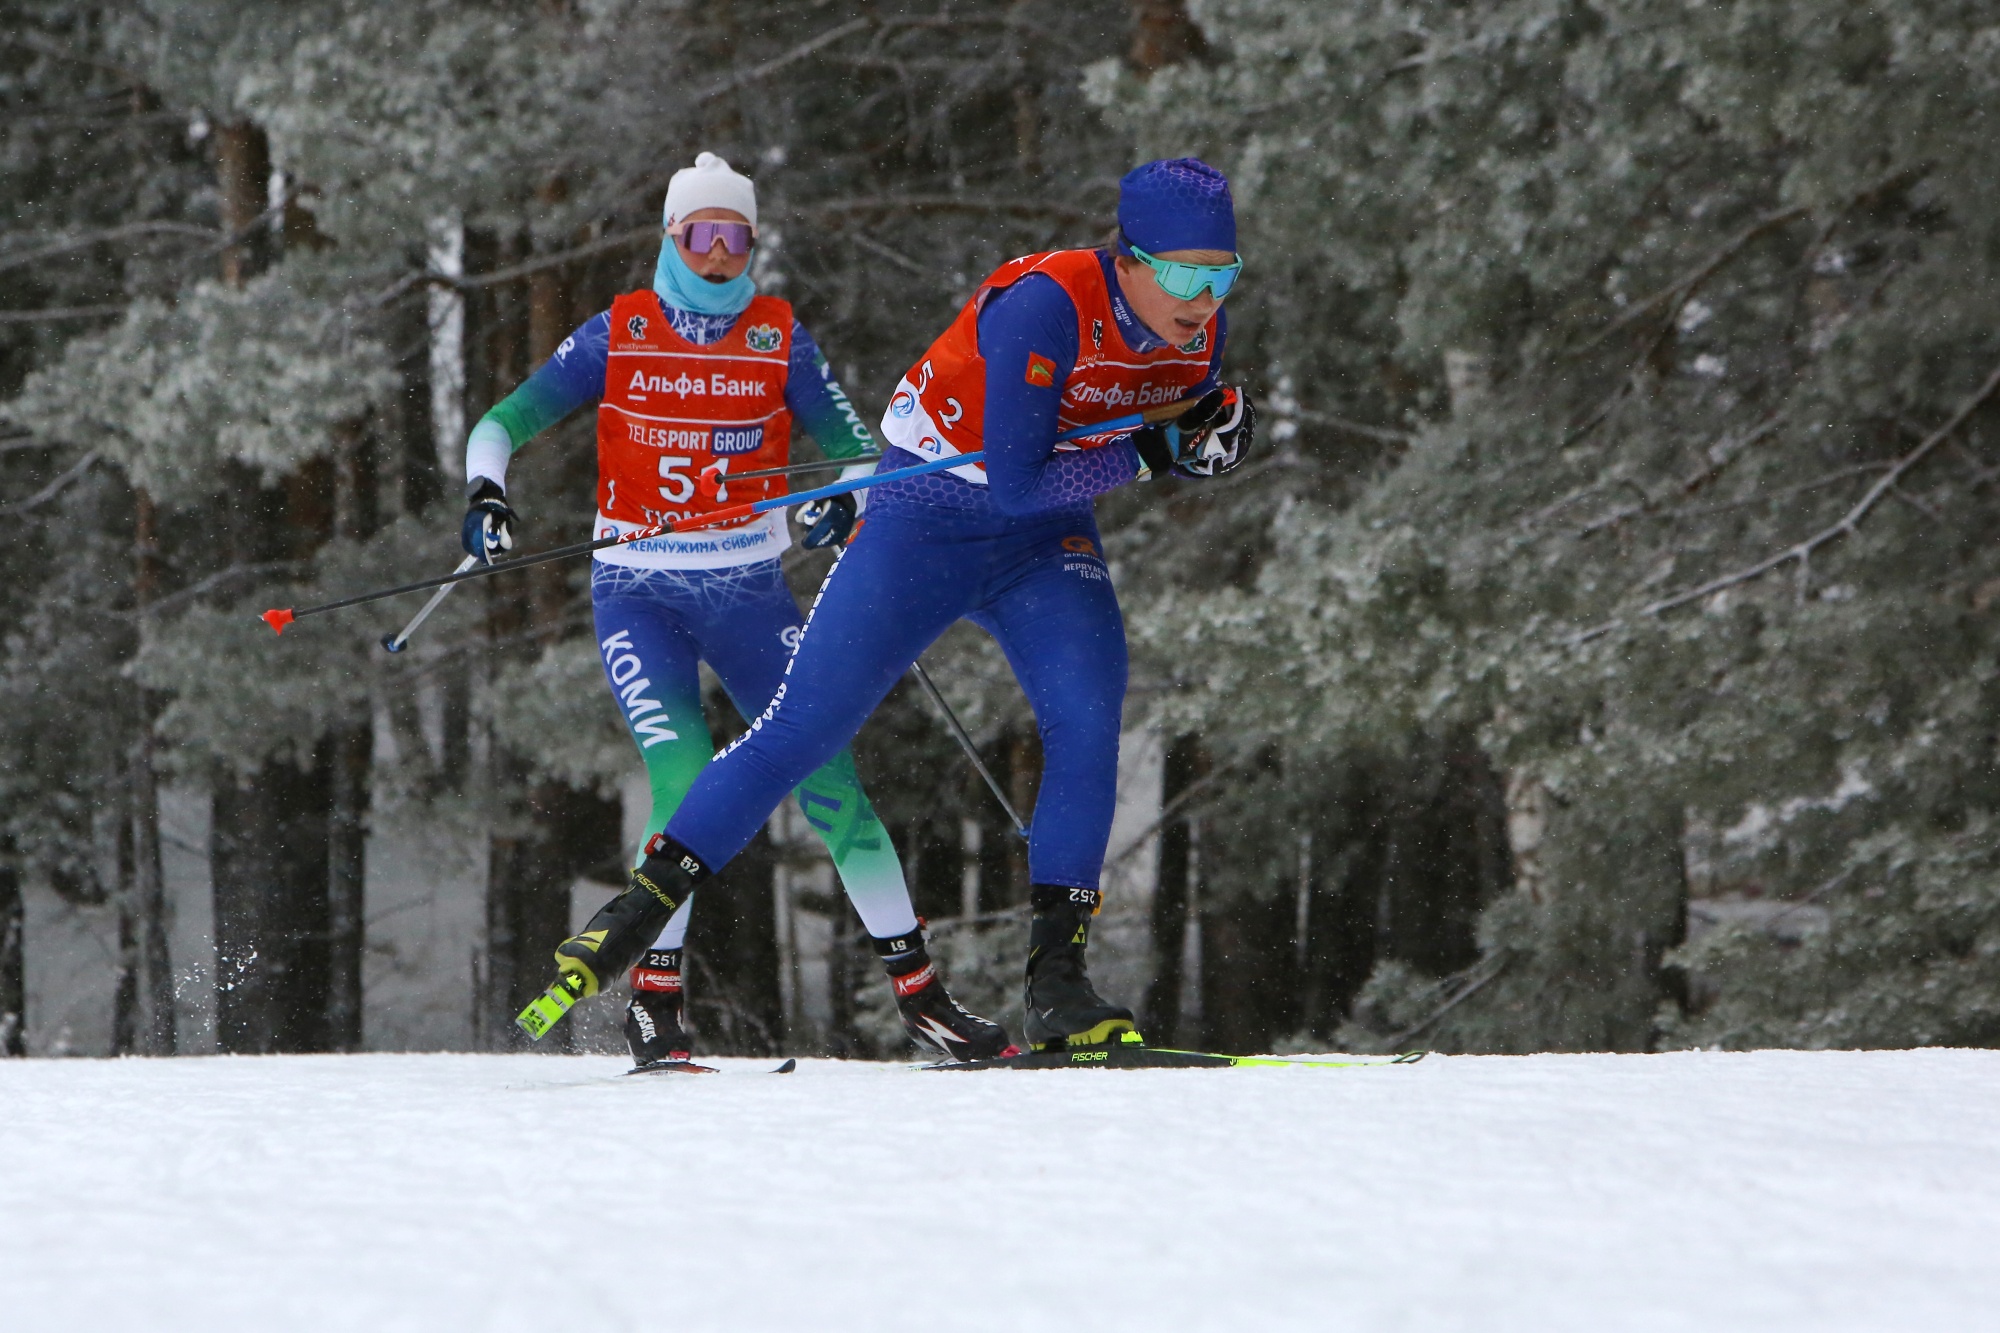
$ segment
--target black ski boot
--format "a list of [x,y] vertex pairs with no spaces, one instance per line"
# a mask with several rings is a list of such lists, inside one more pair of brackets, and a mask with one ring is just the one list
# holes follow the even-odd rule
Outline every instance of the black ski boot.
[[554,957],[563,982],[578,998],[594,995],[619,974],[635,964],[694,886],[711,872],[695,857],[663,834],[653,837],[642,865],[629,873],[629,889],[603,906],[580,933],[557,946]]
[[637,1072],[673,1069],[702,1069],[691,1063],[691,1044],[683,1024],[684,998],[681,950],[648,949],[631,973],[632,995],[624,1021],[624,1032]]
[[1114,1044],[1122,1033],[1137,1033],[1132,1011],[1107,1002],[1095,992],[1086,973],[1085,959],[1090,921],[1102,903],[1100,890],[1038,885],[1031,888],[1032,921],[1025,991],[1025,1037],[1034,1051]]
[[904,936],[872,940],[894,989],[899,1014],[909,1037],[920,1046],[933,1049],[948,1059],[964,1061],[989,1059],[1018,1053],[1002,1025],[969,1012],[952,999],[927,952],[921,925]]

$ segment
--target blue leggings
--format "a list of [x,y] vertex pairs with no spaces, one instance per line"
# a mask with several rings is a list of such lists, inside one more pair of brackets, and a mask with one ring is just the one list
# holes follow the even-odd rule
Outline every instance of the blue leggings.
[[785,793],[843,747],[920,653],[961,617],[975,622],[998,640],[1033,708],[1044,745],[1044,772],[1030,833],[1030,875],[1036,884],[1097,888],[1112,819],[1127,656],[1122,620],[1090,510],[1081,507],[1025,517],[967,512],[904,500],[877,504],[822,586],[804,633],[771,705],[746,733],[703,771],[666,830],[710,866],[719,868],[743,848]]
[[[699,663],[706,659],[743,716],[757,717],[778,688],[803,619],[774,559],[745,566],[710,570],[677,570],[622,567],[599,562],[593,571],[592,596],[600,656],[611,688],[647,769],[653,799],[646,838],[663,827],[713,756],[713,743],[701,707]],[[893,844],[858,783],[851,756],[838,749],[793,784],[806,819],[827,846],[843,885],[872,937],[891,938],[915,929],[916,920]],[[681,948],[694,898],[691,894],[663,929],[655,947]]]

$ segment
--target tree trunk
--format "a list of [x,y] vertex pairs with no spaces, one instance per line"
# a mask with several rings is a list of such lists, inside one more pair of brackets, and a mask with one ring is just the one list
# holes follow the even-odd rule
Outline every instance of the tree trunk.
[[278,807],[278,914],[272,943],[278,947],[272,1016],[274,1049],[287,1052],[316,1052],[330,1049],[327,1030],[329,928],[327,890],[332,776],[327,744],[323,741],[310,768],[302,771],[281,762],[266,765],[267,784],[275,773],[284,799]]
[[1296,940],[1298,985],[1296,1031],[1328,1036],[1345,1020],[1351,999],[1365,982],[1373,965],[1372,900],[1363,884],[1371,880],[1363,871],[1371,862],[1373,810],[1359,764],[1343,763],[1323,778],[1308,771],[1298,774],[1299,783],[1312,782],[1315,789],[1310,797],[1313,824],[1301,834],[1297,913],[1305,924]]
[[1270,1051],[1277,1038],[1297,1030],[1298,971],[1291,948],[1296,904],[1287,895],[1275,894],[1267,898],[1242,898],[1202,914],[1202,952],[1206,973],[1213,983],[1204,988],[1202,1048],[1247,1055]]
[[282,758],[267,762],[248,780],[226,775],[215,786],[211,852],[215,890],[219,1044],[228,1053],[304,1052],[326,1049],[328,921],[327,885],[330,766],[323,755],[308,769]]
[[[145,985],[146,1008],[143,1047],[149,1054],[170,1055],[177,1051],[176,996],[169,945],[159,823],[158,789],[153,730],[161,704],[155,692],[140,688],[134,692],[137,709],[130,759],[129,786],[133,864],[133,894],[141,936],[139,947]],[[156,510],[150,494],[142,488],[136,495],[135,534],[135,606],[141,651],[150,632],[149,611],[159,589]]]
[[119,798],[116,834],[116,891],[113,897],[116,925],[111,1045],[113,1056],[131,1055],[138,1049],[139,1017],[139,958],[137,914],[132,847],[133,822],[129,787]]
[[982,885],[981,864],[985,830],[978,820],[971,818],[961,818],[959,822],[959,894],[958,913],[965,918],[977,916],[982,910]]
[[[555,784],[537,783],[525,758],[490,746],[484,785],[490,805],[482,1030],[490,1049],[520,1049],[523,1040],[512,1018],[552,979],[551,953],[570,931],[571,884],[579,870],[601,858],[597,849],[579,859],[572,851],[580,834],[565,808],[576,793]],[[452,349],[450,329],[433,320],[433,424],[441,459],[451,471],[462,475],[462,459],[445,457],[464,447],[462,401],[491,402],[514,388],[528,354],[529,316],[519,282],[482,289],[458,306],[459,347]],[[543,621],[533,579],[517,575],[509,581],[493,580],[486,585],[488,650],[479,666],[487,671],[526,657]],[[474,272],[505,266],[526,256],[518,238],[459,228],[457,263]],[[565,1024],[535,1049],[567,1050],[573,1039],[573,1026]],[[433,266],[439,266],[451,240],[443,227],[434,228]],[[614,822],[608,845],[619,845]]]
[[1542,860],[1542,849],[1549,818],[1549,800],[1546,787],[1538,776],[1528,770],[1509,771],[1505,780],[1506,837],[1513,864],[1513,879],[1517,889],[1536,905],[1546,902],[1545,877]]
[[[1150,918],[1154,965],[1153,976],[1141,1004],[1141,1027],[1157,1044],[1182,1040],[1177,1028],[1183,1000],[1183,961],[1188,935],[1191,872],[1193,867],[1191,822],[1177,818],[1162,828]],[[1176,801],[1206,770],[1207,760],[1198,735],[1180,736],[1169,745],[1163,763],[1162,808]]]
[[134,896],[140,934],[140,960],[145,981],[145,1020],[142,1047],[148,1054],[171,1055],[177,1052],[176,992],[170,954],[159,823],[158,794],[152,740],[152,720],[159,704],[150,692],[141,692],[142,717],[132,762]]
[[1205,822],[1193,816],[1187,821],[1188,837],[1184,922],[1179,972],[1179,1005],[1174,1024],[1176,1042],[1199,1046],[1208,1039],[1208,955],[1210,951],[1207,925],[1208,907],[1203,865]]
[[[365,943],[366,822],[368,813],[373,743],[372,715],[367,697],[354,701],[325,743],[331,803],[328,811],[326,1037],[331,1050],[358,1051],[363,1043],[363,962]],[[345,422],[337,431],[333,467],[333,534],[336,540],[362,542],[375,527],[375,478],[364,422]]]
[[1131,0],[1133,14],[1132,35],[1126,59],[1132,68],[1143,75],[1149,75],[1168,66],[1207,55],[1206,40],[1188,14],[1184,0]]
[[19,1057],[26,1055],[25,1036],[24,905],[18,869],[12,860],[12,847],[0,848],[0,1056]]
[[[553,979],[552,950],[570,934],[571,886],[580,874],[619,865],[622,812],[618,802],[556,783],[540,783],[528,790],[523,807],[490,842],[482,1025],[490,1049],[520,1049],[524,1040],[512,1018]],[[516,764],[504,767],[502,785],[518,787],[526,776]],[[569,1026],[562,1026],[560,1039],[539,1044],[550,1050],[567,1049]]]
[[268,142],[262,129],[250,121],[237,120],[224,123],[217,130],[215,139],[223,228],[233,241],[221,251],[222,277],[231,286],[241,286],[265,262],[270,246],[261,231],[252,230],[256,221],[265,210],[271,172]]
[[472,706],[474,664],[468,659],[448,661],[440,673],[442,750],[438,772],[440,785],[450,792],[464,792],[473,770],[473,745],[475,722]]
[[[459,289],[440,285],[429,288],[428,302],[430,418],[432,440],[448,496],[463,487],[464,475],[466,364],[466,299]],[[431,269],[448,279],[462,276],[465,269],[465,228],[456,216],[435,218],[430,225],[428,256]]]
[[849,1058],[866,1053],[855,1023],[859,952],[863,947],[857,919],[845,902],[836,902],[833,908],[831,937],[828,959],[830,1010],[827,1037],[828,1053],[837,1058]]
[[[324,747],[306,768],[288,755],[269,758],[250,776],[223,774],[214,782],[211,851],[215,925],[218,1041],[227,1053],[324,1050],[326,1030],[328,831],[332,783]],[[323,463],[296,471],[277,489],[266,489],[254,470],[232,463],[239,508],[229,517],[237,561],[308,557],[331,533],[333,476]],[[242,286],[272,256],[272,230],[252,226],[265,211],[271,171],[268,144],[262,129],[249,121],[231,121],[216,131],[216,166],[224,226],[234,241],[222,251],[222,276],[232,286]]]
[[[1037,41],[1024,37],[1017,45],[1016,56],[1019,66],[1012,89],[1016,166],[1024,176],[1038,176],[1042,169],[1041,98],[1040,89],[1042,77],[1035,60]],[[1026,0],[1015,0],[1010,17],[1025,18]]]
[[774,882],[778,855],[767,834],[761,834],[718,875],[700,890],[687,946],[691,984],[688,996],[689,1012],[702,1038],[702,1050],[713,1054],[762,1055],[777,1053],[784,1025],[782,999],[770,982],[778,970],[777,923],[768,908],[770,896],[759,887]]
[[775,983],[782,1041],[788,1047],[796,1047],[804,1033],[799,991],[799,951],[796,927],[796,914],[791,885],[792,870],[785,860],[790,848],[779,848],[772,877],[772,893]]
[[1313,837],[1311,829],[1297,833],[1293,905],[1292,953],[1293,967],[1302,1014],[1312,1012],[1313,987],[1309,984],[1309,967],[1312,935]]
[[[1039,732],[1030,724],[1027,728],[1009,730],[1004,737],[1004,769],[1009,800],[1024,822],[1032,829],[1034,808],[1038,795],[1041,761]],[[1029,844],[1010,832],[1004,841],[1004,853],[1008,864],[1010,904],[1019,904],[1028,901],[1031,884]]]
[[216,1025],[218,1049],[225,1053],[261,1053],[272,1049],[268,962],[261,947],[269,932],[266,925],[264,885],[271,879],[272,849],[248,825],[257,803],[254,795],[231,773],[218,776],[213,787],[210,850],[213,893],[214,946],[216,957]]
[[[538,367],[549,358],[569,331],[562,269],[553,267],[539,270],[529,276],[528,350],[530,369]],[[567,182],[561,177],[553,177],[544,181],[536,190],[538,204],[551,208],[561,203],[568,195]]]
[[327,741],[332,799],[328,822],[326,1036],[329,1049],[342,1052],[360,1051],[364,1042],[362,972],[365,942],[364,901],[366,853],[366,819],[370,786],[372,731],[365,719],[335,731]]

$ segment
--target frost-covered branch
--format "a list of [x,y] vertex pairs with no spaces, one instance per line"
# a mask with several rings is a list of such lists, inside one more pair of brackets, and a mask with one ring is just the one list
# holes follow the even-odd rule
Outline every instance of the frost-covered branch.
[[1766,214],[1753,221],[1696,267],[1670,284],[1628,307],[1606,327],[1571,354],[1583,355],[1663,306],[1675,309],[1749,245],[1760,237],[1809,215],[1811,209],[1803,204]]
[[1893,466],[1893,462],[1879,462],[1854,465],[1814,477],[1809,480],[1741,499],[1694,506],[1683,506],[1659,512],[1659,517],[1670,519],[1708,516],[1771,504],[1845,481],[1860,477],[1876,475]]
[[910,194],[904,195],[863,196],[828,200],[800,206],[795,211],[807,217],[833,218],[854,214],[888,213],[929,214],[968,214],[995,213],[1030,218],[1046,218],[1085,224],[1107,221],[1110,213],[1072,207],[1044,199],[1020,198],[976,198],[953,194],[943,195]]
[[[1746,435],[1735,441],[1725,439],[1705,450],[1706,465],[1678,482],[1665,495],[1643,495],[1639,501],[1620,507],[1585,524],[1576,534],[1580,538],[1587,538],[1632,519],[1661,513],[1660,507],[1671,498],[1692,495],[1709,485],[1752,445],[1774,432],[1784,419],[1785,413],[1781,411],[1769,416]],[[1683,512],[1669,509],[1663,516]]]
[[765,78],[804,59],[854,33],[875,26],[876,19],[863,17],[836,26],[792,47],[781,54],[735,74],[697,93],[694,98],[695,103],[709,101]]
[[217,229],[194,224],[161,220],[130,223],[102,230],[77,234],[15,254],[0,254],[0,270],[17,268],[48,258],[96,245],[150,235],[179,236],[230,244],[225,234]]
[[1453,1010],[1479,992],[1507,971],[1516,956],[1510,951],[1503,949],[1468,968],[1438,980],[1431,988],[1432,993],[1446,995],[1444,1001],[1420,1021],[1382,1039],[1382,1046],[1392,1049],[1397,1048],[1431,1028]]
[[378,309],[392,304],[421,287],[472,290],[506,284],[548,270],[657,239],[660,234],[659,226],[650,224],[564,250],[546,253],[513,265],[483,273],[468,275],[452,275],[431,269],[409,272],[365,300],[364,306]]
[[1407,444],[1414,438],[1411,433],[1380,426],[1367,424],[1333,414],[1301,408],[1291,414],[1298,419],[1313,424],[1326,426],[1335,430],[1390,444]]
[[144,86],[144,80],[127,67],[107,59],[101,53],[80,51],[31,31],[17,31],[0,38],[0,42],[46,56],[110,74],[133,87]]
[[[1697,290],[1757,239],[1811,215],[1812,206],[1803,204],[1770,212],[1754,220],[1693,269],[1666,286],[1626,308],[1611,323],[1570,354],[1576,357],[1587,353],[1653,312],[1663,311],[1668,322]],[[1913,185],[1932,170],[1930,163],[1891,172],[1846,199],[1832,216],[1822,236],[1829,234],[1834,223],[1857,208]]]
[[294,574],[308,567],[309,562],[301,560],[279,560],[231,565],[171,594],[153,600],[143,610],[124,613],[136,617],[140,615],[157,616],[199,598],[231,582],[269,574]]
[[34,495],[12,504],[0,505],[0,515],[25,513],[56,497],[71,484],[90,470],[102,458],[101,451],[91,450],[63,473]]
[[1986,485],[2000,478],[2000,467],[1989,466],[1971,449],[1959,440],[1953,440],[1953,449],[1965,464],[1974,487]]
[[[372,307],[390,305],[419,286],[440,285],[469,290],[497,286],[578,261],[659,239],[659,227],[650,224],[484,273],[455,277],[431,271],[408,274],[367,300]],[[1096,221],[1096,215],[1057,204],[1019,200],[982,200],[953,196],[906,196],[839,199],[800,207],[797,212],[828,217],[898,211],[917,213],[965,213],[998,212],[1030,217],[1051,217],[1069,221]],[[1342,426],[1365,434],[1375,429],[1355,424]]]
[[545,270],[650,241],[657,241],[661,235],[661,228],[655,223],[600,239],[564,251],[552,252],[514,265],[452,280],[434,272],[426,276],[433,282],[445,282],[467,289],[481,288],[507,283]]
[[1923,442],[1897,460],[1838,521],[1799,542],[1756,563],[1642,607],[1639,614],[1655,617],[1723,590],[1754,580],[1791,562],[1806,563],[1817,549],[1856,531],[1860,523],[1904,476],[1933,452],[2000,388],[2000,366],[1996,366],[1981,387]]
[[1137,835],[1120,851],[1106,858],[1103,867],[1107,870],[1121,864],[1139,851],[1157,834],[1175,820],[1187,814],[1195,798],[1217,780],[1240,770],[1243,764],[1235,763],[1220,766],[1192,782],[1163,807],[1156,819]]
[[218,253],[247,240],[282,212],[283,203],[271,206],[250,219],[240,228],[229,232],[196,224],[164,220],[141,221],[66,237],[17,254],[0,254],[0,271],[16,268],[91,246],[151,235],[175,236],[211,242],[200,254],[204,257]]
[[119,314],[129,309],[129,305],[121,303],[58,307],[24,310],[0,310],[0,324],[12,324],[54,322]]

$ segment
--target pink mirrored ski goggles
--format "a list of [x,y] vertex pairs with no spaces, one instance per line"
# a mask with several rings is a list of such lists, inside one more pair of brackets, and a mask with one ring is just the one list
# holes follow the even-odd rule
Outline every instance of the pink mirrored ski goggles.
[[743,255],[749,253],[754,243],[754,228],[748,223],[704,220],[682,223],[678,231],[678,243],[692,255],[705,255],[711,251],[716,241],[720,240],[730,255]]

